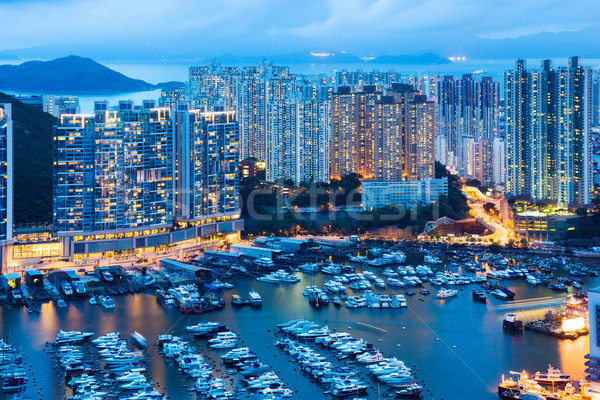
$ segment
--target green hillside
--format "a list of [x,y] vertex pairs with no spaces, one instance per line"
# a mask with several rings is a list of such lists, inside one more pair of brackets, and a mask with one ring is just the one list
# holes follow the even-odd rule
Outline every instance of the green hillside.
[[17,100],[12,97],[0,92],[0,103],[11,103],[14,132],[14,224],[52,222],[52,130],[57,118],[49,114]]

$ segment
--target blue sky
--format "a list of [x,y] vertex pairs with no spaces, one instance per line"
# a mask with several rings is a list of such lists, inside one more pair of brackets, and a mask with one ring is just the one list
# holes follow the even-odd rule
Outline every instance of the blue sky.
[[183,0],[0,0],[0,34],[3,39],[0,45],[5,50],[47,45],[96,45],[105,47],[114,44],[136,48],[147,46],[160,55],[168,49],[175,54],[198,52],[211,56],[227,53],[250,55],[267,53],[280,54],[303,50],[329,49],[349,52],[361,56],[385,54],[418,54],[428,51],[443,54],[481,18],[486,15],[467,36],[468,41],[480,38],[496,39],[515,38],[545,31],[552,32],[573,31],[600,23],[600,14],[597,0],[381,0],[221,0],[217,1]]

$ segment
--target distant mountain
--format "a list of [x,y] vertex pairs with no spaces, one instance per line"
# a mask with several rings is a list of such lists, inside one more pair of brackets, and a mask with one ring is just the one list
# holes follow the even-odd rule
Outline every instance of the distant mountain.
[[0,65],[0,90],[4,90],[41,93],[56,93],[60,94],[126,92],[134,92],[154,89],[155,86],[142,80],[133,79],[100,64],[91,59],[74,56],[70,56],[49,61],[32,61],[17,65]]
[[369,63],[376,64],[401,64],[405,65],[422,64],[448,64],[452,63],[450,60],[439,55],[434,53],[426,53],[419,56],[409,55],[399,55],[395,56],[391,55],[383,55],[375,58],[369,61]]
[[493,59],[510,58],[563,58],[576,55],[586,58],[600,58],[600,51],[597,44],[600,33],[600,23],[576,31],[548,32],[541,32],[516,38],[498,39],[479,38],[475,36],[466,38],[455,49],[454,54],[464,54],[472,58],[489,58]]
[[4,51],[0,51],[0,60],[16,61],[20,60],[18,59],[20,58],[10,53]]
[[23,103],[10,96],[0,92],[0,103],[12,103],[14,159],[14,224],[52,222],[52,163],[53,127],[56,123],[56,118],[32,106]]

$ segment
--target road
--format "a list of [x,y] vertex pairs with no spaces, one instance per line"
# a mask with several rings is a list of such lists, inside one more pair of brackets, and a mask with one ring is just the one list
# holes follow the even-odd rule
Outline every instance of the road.
[[496,199],[490,198],[484,195],[476,188],[465,186],[463,186],[462,191],[470,201],[469,205],[471,209],[471,213],[474,217],[483,221],[494,228],[495,232],[487,237],[499,242],[500,244],[504,245],[513,237],[513,233],[511,229],[503,224],[495,218],[492,217],[484,211],[483,205],[489,202],[495,204],[497,210],[499,210],[499,201]]

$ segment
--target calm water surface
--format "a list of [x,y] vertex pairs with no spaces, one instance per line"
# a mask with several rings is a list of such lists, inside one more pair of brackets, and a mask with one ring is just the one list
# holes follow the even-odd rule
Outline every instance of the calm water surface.
[[[244,345],[251,347],[265,363],[270,364],[297,394],[296,399],[315,399],[324,398],[322,389],[296,370],[288,355],[282,354],[274,347],[276,324],[300,317],[306,317],[334,329],[347,331],[374,344],[387,356],[395,356],[405,361],[425,384],[424,399],[460,400],[470,398],[493,399],[501,374],[513,370],[525,369],[530,371],[545,370],[550,363],[578,379],[584,376],[584,356],[587,352],[588,338],[582,337],[574,341],[559,339],[527,331],[521,334],[504,334],[501,327],[504,313],[518,310],[523,317],[530,317],[544,312],[527,310],[517,303],[507,303],[491,297],[487,304],[475,303],[471,297],[471,285],[462,287],[457,297],[441,301],[429,295],[419,302],[419,295],[407,298],[409,307],[405,309],[355,309],[337,308],[332,305],[320,310],[313,309],[302,295],[303,288],[312,282],[311,277],[298,273],[304,281],[295,285],[276,285],[248,280],[232,281],[236,288],[223,294],[229,304],[222,310],[204,315],[183,315],[177,310],[161,306],[154,295],[140,294],[115,298],[116,309],[109,311],[82,300],[73,302],[68,309],[57,309],[52,303],[43,305],[40,314],[28,314],[25,308],[2,309],[0,321],[2,332],[23,348],[35,373],[31,374],[27,392],[39,399],[38,390],[46,400],[62,398],[64,386],[50,354],[44,351],[45,343],[54,339],[59,329],[68,330],[93,331],[99,335],[111,331],[119,331],[125,336],[137,330],[153,344],[160,333],[171,332],[180,335],[186,335],[186,326],[204,319],[219,320],[240,335]],[[172,399],[196,398],[185,386],[177,369],[165,362],[154,346],[149,346],[147,364],[150,375]],[[543,287],[531,287],[522,280],[504,281],[519,299],[562,296]],[[232,308],[229,302],[231,294],[238,293],[245,297],[254,288],[263,296],[263,308]],[[198,349],[220,364],[218,355],[227,351],[209,351],[200,340]],[[362,374],[370,383],[369,398],[377,398],[376,382]],[[600,280],[596,278],[586,280],[586,288],[600,284]],[[326,277],[320,274],[314,278],[314,284],[321,284]],[[408,263],[417,264],[420,256],[409,256]],[[324,352],[333,359],[335,353]],[[425,284],[425,288],[436,291]]]

